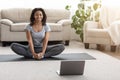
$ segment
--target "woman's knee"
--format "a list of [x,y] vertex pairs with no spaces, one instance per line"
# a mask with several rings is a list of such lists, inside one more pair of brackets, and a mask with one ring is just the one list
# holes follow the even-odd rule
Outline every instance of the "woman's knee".
[[10,46],[13,51],[18,51],[19,50],[18,47],[20,47],[20,44],[16,43],[12,43]]
[[59,49],[62,51],[64,51],[65,48],[64,44],[58,44]]
[[10,45],[11,49],[14,49],[15,48],[17,44],[15,43],[13,43]]

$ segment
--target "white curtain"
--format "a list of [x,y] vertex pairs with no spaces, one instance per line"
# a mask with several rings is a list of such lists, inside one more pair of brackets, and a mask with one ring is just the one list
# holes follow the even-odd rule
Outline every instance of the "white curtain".
[[116,45],[120,45],[120,7],[116,6],[102,6],[100,13],[100,21],[104,29],[107,29],[110,36],[113,41]]

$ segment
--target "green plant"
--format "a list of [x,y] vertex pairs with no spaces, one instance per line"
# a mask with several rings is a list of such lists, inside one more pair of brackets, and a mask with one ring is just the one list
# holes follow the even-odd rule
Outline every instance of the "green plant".
[[70,10],[71,6],[72,5],[68,5],[65,7],[66,10]]
[[[83,40],[83,32],[84,22],[88,20],[100,21],[99,20],[99,8],[101,7],[101,3],[100,5],[101,1],[97,2],[96,4],[96,1],[93,5],[87,6],[85,4],[86,1],[91,1],[89,0],[81,0],[79,4],[78,5],[77,11],[76,9],[74,16],[73,14],[72,19],[71,27],[75,29],[77,35],[78,34],[80,37],[82,42]],[[68,10],[70,10],[71,6],[72,5],[67,5],[65,8]]]
[[90,20],[91,10],[91,8],[89,7],[85,7],[85,3],[83,2],[82,2],[78,4],[78,8],[75,13],[72,17],[72,22],[71,27],[75,29],[76,33],[80,35],[81,40],[83,41],[83,26],[85,21]]
[[99,21],[100,11],[99,10],[101,7],[101,2],[97,2],[95,3],[94,3],[92,7],[93,7],[93,12],[92,10],[94,17],[93,15],[93,20],[97,22]]

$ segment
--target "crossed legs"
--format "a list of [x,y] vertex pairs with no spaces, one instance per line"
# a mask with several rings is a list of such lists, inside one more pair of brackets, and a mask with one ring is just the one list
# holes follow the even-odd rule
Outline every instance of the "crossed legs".
[[[21,44],[16,43],[12,43],[11,45],[11,49],[17,54],[25,57],[32,58],[32,54],[29,47]],[[54,45],[51,45],[46,48],[46,51],[44,57],[47,57],[45,58],[57,55],[63,52],[65,48],[63,44],[58,44]],[[38,47],[37,49],[34,50],[41,50],[42,47]],[[35,51],[37,52],[39,51]]]

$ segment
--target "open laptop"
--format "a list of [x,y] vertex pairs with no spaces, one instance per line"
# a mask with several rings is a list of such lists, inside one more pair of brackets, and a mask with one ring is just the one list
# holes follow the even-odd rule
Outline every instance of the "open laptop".
[[56,72],[60,75],[82,75],[84,73],[84,69],[85,61],[61,61],[60,66],[60,70],[59,70]]

